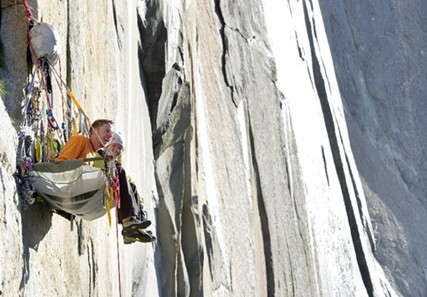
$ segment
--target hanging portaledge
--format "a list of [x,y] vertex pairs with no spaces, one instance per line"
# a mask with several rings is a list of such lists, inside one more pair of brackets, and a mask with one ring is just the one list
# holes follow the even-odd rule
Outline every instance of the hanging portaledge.
[[30,182],[35,186],[35,191],[55,208],[59,209],[83,219],[88,220],[94,220],[101,217],[106,213],[104,196],[105,180],[105,175],[102,169],[90,166],[85,164],[84,160],[72,160],[59,163],[41,163],[33,164],[33,168],[30,174]]
[[[63,145],[68,141],[69,137],[80,134],[88,137],[90,133],[90,121],[84,112],[80,104],[62,78],[60,57],[61,49],[58,32],[51,24],[37,21],[33,17],[27,2],[23,0],[27,22],[28,47],[33,61],[24,91],[22,118],[18,135],[17,166],[16,177],[21,204],[24,209],[36,202],[40,196],[55,209],[86,220],[95,220],[107,214],[109,224],[111,228],[111,216],[110,211],[118,194],[119,185],[114,160],[108,160],[103,157],[90,158],[57,162],[55,161]],[[54,89],[59,91],[62,103],[62,125],[56,120],[57,116],[54,106]],[[54,66],[58,61],[59,67],[59,74]],[[52,84],[55,80],[59,86],[55,89]],[[96,165],[91,167],[85,162],[89,162]],[[42,100],[44,92],[46,100]]]

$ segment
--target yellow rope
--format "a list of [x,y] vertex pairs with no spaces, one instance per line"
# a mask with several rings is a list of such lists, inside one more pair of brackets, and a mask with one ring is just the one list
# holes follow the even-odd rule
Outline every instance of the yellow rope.
[[79,110],[81,110],[82,109],[80,104],[72,93],[71,91],[67,91],[67,94]]
[[109,232],[111,229],[112,222],[111,213],[111,209],[113,205],[114,201],[114,192],[113,187],[109,186],[105,188],[105,190],[107,198],[106,201],[106,209],[108,218],[109,226]]

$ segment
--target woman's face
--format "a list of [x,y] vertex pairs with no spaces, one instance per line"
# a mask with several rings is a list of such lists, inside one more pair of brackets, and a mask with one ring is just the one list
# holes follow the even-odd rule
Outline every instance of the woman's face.
[[108,146],[108,148],[112,151],[114,158],[117,158],[121,156],[123,150],[123,146],[122,145],[117,143],[113,143]]

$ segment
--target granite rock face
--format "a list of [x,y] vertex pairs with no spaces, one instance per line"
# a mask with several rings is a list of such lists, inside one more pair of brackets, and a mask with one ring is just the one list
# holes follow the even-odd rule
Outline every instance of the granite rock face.
[[376,256],[385,267],[389,278],[394,280],[405,296],[423,296],[427,294],[427,256],[423,244],[427,239],[424,227],[427,223],[427,184],[424,177],[427,172],[427,164],[424,149],[427,144],[427,130],[425,90],[427,83],[427,71],[424,66],[427,61],[425,50],[427,33],[424,14],[427,10],[427,3],[420,1],[402,3],[398,1],[383,1],[373,4],[367,1],[345,4],[332,1],[320,3],[323,16],[339,85],[345,108],[350,138],[369,207],[377,241]]
[[[114,226],[109,230],[107,219],[71,222],[52,212],[47,204],[37,204],[26,209],[21,206],[13,176],[15,168],[16,132],[20,117],[20,95],[27,76],[25,18],[22,4],[2,0],[1,37],[5,50],[6,67],[0,70],[7,91],[0,105],[0,152],[2,240],[1,245],[0,294],[28,296],[118,296],[164,296],[423,296],[426,291],[424,240],[422,228],[427,216],[423,175],[426,166],[422,151],[426,140],[425,103],[422,97],[426,76],[422,65],[425,40],[420,11],[408,4],[383,1],[384,7],[368,4],[319,3],[315,1],[173,1],[62,1],[54,6],[44,1],[29,1],[35,17],[51,23],[58,29],[63,45],[62,63],[64,79],[79,99],[90,118],[110,117],[126,140],[124,164],[140,190],[157,236],[157,243],[124,245]],[[60,115],[60,96],[56,96],[56,111]]]

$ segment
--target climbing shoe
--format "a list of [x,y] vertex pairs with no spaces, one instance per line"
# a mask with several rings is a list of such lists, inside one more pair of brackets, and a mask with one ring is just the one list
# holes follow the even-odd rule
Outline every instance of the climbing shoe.
[[151,221],[149,220],[140,221],[135,217],[133,216],[122,220],[123,229],[125,229],[140,230],[145,229],[151,225]]
[[152,242],[156,240],[156,238],[152,233],[151,231],[139,230],[134,230],[131,232],[123,232],[124,230],[122,232],[124,244],[131,244],[135,242],[147,243]]
[[123,239],[124,244],[131,244],[137,241],[136,240],[136,239],[130,237],[124,236]]

